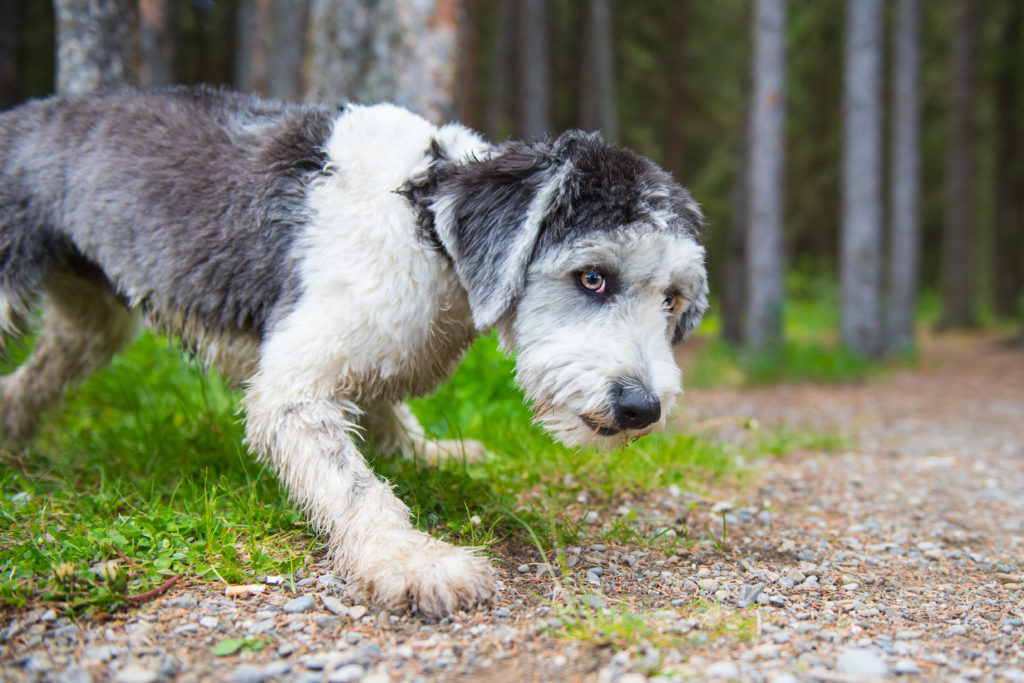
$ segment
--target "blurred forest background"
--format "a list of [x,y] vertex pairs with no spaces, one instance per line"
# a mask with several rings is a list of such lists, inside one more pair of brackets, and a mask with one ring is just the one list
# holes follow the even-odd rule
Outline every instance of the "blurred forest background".
[[0,109],[55,92],[76,93],[126,84],[142,88],[174,83],[209,83],[294,101],[397,101],[436,121],[460,120],[498,142],[511,137],[535,137],[573,127],[597,130],[668,167],[704,207],[712,294],[720,325],[710,329],[742,347],[778,347],[787,336],[786,313],[794,299],[817,296],[836,309],[836,339],[859,356],[876,357],[912,349],[922,306],[930,310],[929,323],[945,329],[1024,319],[1024,3],[1016,0],[232,0],[0,0]]

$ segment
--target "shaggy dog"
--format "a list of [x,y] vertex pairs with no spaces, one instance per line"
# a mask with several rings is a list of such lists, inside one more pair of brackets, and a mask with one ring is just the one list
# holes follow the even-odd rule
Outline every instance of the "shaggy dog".
[[275,468],[293,498],[327,537],[332,559],[355,594],[387,609],[441,616],[488,599],[495,589],[493,571],[485,559],[412,528],[409,510],[369,468],[359,448],[366,432],[380,450],[437,460],[454,447],[430,442],[402,400],[434,390],[449,377],[473,338],[495,327],[503,348],[516,354],[516,375],[539,420],[565,444],[615,447],[663,425],[682,384],[672,350],[697,326],[707,305],[700,210],[689,194],[651,161],[593,135],[570,131],[552,140],[491,145],[461,125],[436,126],[396,106],[300,107],[205,88],[32,101],[0,116],[0,324],[7,336],[20,334],[42,302],[42,327],[31,358],[2,382],[2,422],[9,444],[30,438],[41,412],[54,405],[69,384],[86,378],[134,338],[143,320],[179,338],[188,351],[245,386],[246,444]]

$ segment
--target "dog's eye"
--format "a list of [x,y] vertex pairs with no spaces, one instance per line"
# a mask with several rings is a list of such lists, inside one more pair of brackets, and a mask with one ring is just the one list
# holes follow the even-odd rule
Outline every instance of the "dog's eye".
[[581,272],[580,279],[580,284],[587,290],[599,294],[605,294],[607,287],[607,282],[605,277],[599,272],[592,270]]
[[674,312],[676,304],[678,299],[677,295],[670,293],[666,295],[663,304],[663,306],[666,310]]

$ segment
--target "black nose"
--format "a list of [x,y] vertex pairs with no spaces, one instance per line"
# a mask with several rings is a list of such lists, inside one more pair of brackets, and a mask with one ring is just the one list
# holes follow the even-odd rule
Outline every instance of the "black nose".
[[614,402],[614,417],[617,425],[623,429],[639,429],[647,426],[659,420],[661,414],[660,401],[640,384],[632,382],[620,386],[613,396]]

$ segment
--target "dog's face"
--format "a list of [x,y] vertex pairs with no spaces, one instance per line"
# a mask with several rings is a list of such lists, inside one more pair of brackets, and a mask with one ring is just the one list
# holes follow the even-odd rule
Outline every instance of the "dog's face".
[[471,165],[469,173],[442,190],[435,205],[438,237],[451,255],[458,274],[468,292],[477,328],[497,327],[503,347],[516,350],[517,379],[532,402],[537,419],[567,445],[595,444],[613,447],[663,426],[682,386],[682,374],[674,359],[673,346],[686,340],[708,307],[704,249],[696,240],[703,218],[688,193],[648,159],[585,134],[572,131],[549,143],[497,147],[493,156]]

